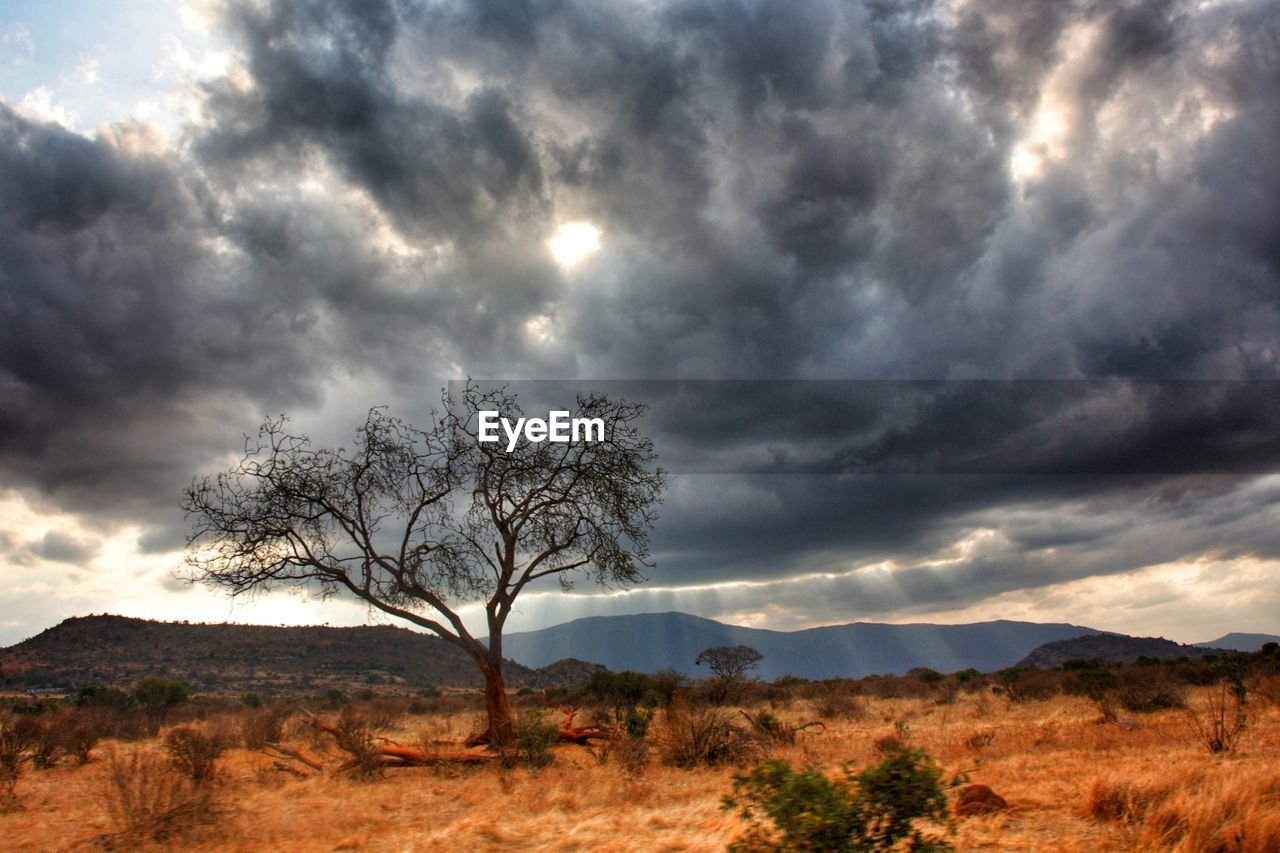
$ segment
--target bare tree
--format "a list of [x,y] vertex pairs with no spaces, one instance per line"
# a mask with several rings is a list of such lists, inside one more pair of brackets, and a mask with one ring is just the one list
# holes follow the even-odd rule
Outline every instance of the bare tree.
[[[314,449],[308,436],[291,432],[287,418],[266,419],[256,440],[247,438],[244,458],[230,471],[196,480],[185,494],[184,509],[194,521],[187,554],[195,578],[237,594],[276,587],[318,587],[325,594],[348,593],[381,611],[428,630],[472,655],[484,676],[490,743],[503,744],[511,737],[512,718],[502,676],[504,624],[518,595],[531,584],[554,576],[567,591],[576,577],[587,577],[608,588],[642,582],[641,567],[650,565],[648,543],[665,479],[650,442],[636,427],[646,407],[597,395],[578,395],[574,417],[604,419],[604,440],[560,442],[520,440],[515,448],[478,440],[478,411],[496,411],[513,422],[524,414],[507,389],[484,391],[469,382],[458,398],[444,394],[444,409],[426,429],[414,428],[377,407],[369,412],[352,449]],[[488,638],[474,637],[458,614],[460,605],[483,601]]]

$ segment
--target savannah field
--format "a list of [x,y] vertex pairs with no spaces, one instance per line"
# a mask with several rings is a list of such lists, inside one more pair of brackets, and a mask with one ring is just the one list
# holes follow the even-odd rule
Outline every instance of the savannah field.
[[[322,722],[340,723],[372,745],[393,742],[432,753],[461,751],[458,743],[484,723],[475,693],[434,696],[311,697],[304,701],[195,697],[158,720],[138,720],[136,711],[118,711],[99,740],[81,722],[107,712],[61,706],[25,717],[43,720],[50,737],[70,745],[42,756],[29,744],[0,819],[0,848],[19,850],[105,849],[242,850],[723,850],[745,829],[742,819],[720,807],[737,774],[768,757],[834,772],[847,761],[860,768],[880,761],[885,742],[898,742],[927,751],[949,778],[961,771],[1006,799],[1009,808],[925,825],[961,850],[1079,850],[1280,851],[1280,675],[1253,678],[1242,709],[1223,684],[1173,685],[1167,666],[1151,668],[1149,677],[1174,690],[1171,702],[1156,689],[1152,711],[1129,711],[1143,701],[1118,693],[1071,695],[1071,675],[1039,673],[1011,688],[984,676],[964,685],[905,678],[747,686],[724,705],[708,701],[704,684],[685,687],[655,705],[645,738],[619,736],[588,748],[565,743],[480,765],[343,769],[353,758],[308,722],[304,706]],[[576,721],[614,723],[621,708],[596,696],[522,691],[512,702],[523,720],[561,721],[560,703],[580,703]],[[821,720],[788,742],[751,725],[744,713],[787,724]],[[173,744],[212,744],[201,770]],[[697,740],[699,725],[728,739],[720,754]],[[319,771],[287,757],[262,744],[270,742],[321,766]],[[7,713],[4,737],[11,739],[24,714]],[[1230,740],[1215,744],[1214,713]]]

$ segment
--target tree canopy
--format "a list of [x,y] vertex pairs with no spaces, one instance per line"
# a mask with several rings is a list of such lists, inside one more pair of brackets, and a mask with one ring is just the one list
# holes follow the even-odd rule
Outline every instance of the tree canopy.
[[695,662],[698,666],[706,665],[716,677],[729,681],[738,681],[749,671],[757,666],[764,656],[756,650],[746,645],[738,645],[709,648],[700,653]]
[[[649,539],[665,479],[651,442],[637,427],[646,407],[596,394],[577,396],[574,416],[604,420],[603,440],[557,442],[521,440],[513,447],[478,440],[478,412],[495,411],[512,420],[524,416],[514,395],[506,389],[484,390],[469,381],[458,396],[443,394],[444,406],[423,429],[403,422],[381,407],[370,410],[351,448],[317,448],[283,416],[265,420],[256,438],[246,438],[244,458],[229,471],[195,480],[186,493],[183,507],[194,521],[187,552],[194,578],[238,594],[281,586],[318,588],[323,594],[347,593],[383,612],[428,630],[472,654],[485,676],[492,738],[508,735],[511,718],[501,677],[503,626],[519,593],[542,579],[555,578],[566,591],[576,578],[587,578],[605,587],[621,587],[643,581],[642,568],[650,564]],[[488,638],[476,638],[459,615],[460,605],[482,601]]]

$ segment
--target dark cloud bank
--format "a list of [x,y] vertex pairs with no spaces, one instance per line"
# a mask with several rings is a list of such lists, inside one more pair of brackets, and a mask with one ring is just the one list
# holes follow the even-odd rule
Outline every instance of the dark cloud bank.
[[[294,411],[314,434],[341,435],[362,416],[341,390],[369,379],[408,417],[426,411],[446,378],[770,380],[702,383],[691,406],[675,384],[653,384],[654,428],[679,473],[658,532],[656,581],[673,585],[832,570],[889,557],[909,566],[981,527],[1001,530],[1004,547],[950,566],[900,571],[892,596],[865,582],[846,600],[816,591],[819,617],[872,614],[901,605],[963,605],[990,595],[1201,555],[1279,557],[1274,490],[1256,479],[1275,470],[1280,352],[1280,11],[1275,4],[930,2],[419,3],[232,3],[224,15],[244,68],[203,86],[204,117],[175,152],[140,145],[145,130],[125,122],[90,139],[0,109],[0,478],[90,521],[146,523],[156,549],[182,541],[176,495],[192,474],[217,462],[265,412]],[[575,270],[557,267],[544,242],[559,222],[589,220],[603,231],[602,251]],[[41,546],[49,560],[77,560],[85,545],[51,538]],[[1133,529],[1176,523],[1178,534],[1141,542]]]

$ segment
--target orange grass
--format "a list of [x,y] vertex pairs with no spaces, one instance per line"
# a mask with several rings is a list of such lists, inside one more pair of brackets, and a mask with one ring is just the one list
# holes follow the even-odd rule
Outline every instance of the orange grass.
[[[1101,725],[1095,705],[1069,697],[1017,704],[995,697],[962,696],[951,706],[918,699],[865,699],[861,718],[827,720],[827,731],[802,734],[797,744],[773,750],[776,757],[831,769],[849,760],[860,766],[876,760],[875,740],[893,734],[927,750],[950,772],[963,770],[1010,801],[1010,811],[960,820],[953,839],[960,850],[1114,851],[1119,850],[1280,850],[1280,708],[1251,702],[1248,734],[1236,752],[1216,757],[1195,742],[1182,712],[1172,711]],[[271,757],[242,749],[230,750],[219,762],[219,779],[213,784],[217,822],[197,827],[181,839],[156,842],[157,849],[230,850],[722,850],[742,827],[733,815],[720,809],[720,798],[730,790],[733,768],[679,770],[654,763],[636,779],[582,747],[561,745],[554,766],[535,771],[497,767],[393,769],[371,782],[328,773],[300,779],[273,769]],[[22,810],[0,815],[0,848],[23,850],[87,849],[114,829],[100,794],[108,783],[108,750],[160,750],[158,740],[140,744],[103,743],[87,766],[25,771],[17,786]],[[387,734],[403,742],[467,730],[474,720],[460,714],[455,718],[407,718],[407,727]],[[801,701],[775,715],[793,723],[814,718],[809,703]],[[291,744],[313,752],[321,747],[293,730]]]

